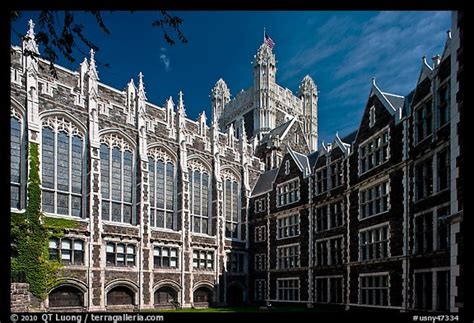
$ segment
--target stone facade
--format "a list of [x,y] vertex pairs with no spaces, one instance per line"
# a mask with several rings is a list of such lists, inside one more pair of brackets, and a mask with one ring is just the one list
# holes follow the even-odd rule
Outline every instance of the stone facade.
[[[25,146],[33,142],[42,145],[42,132],[52,118],[81,135],[85,143],[84,155],[82,215],[74,218],[80,225],[66,233],[66,237],[84,241],[84,262],[67,265],[44,306],[53,309],[59,291],[68,294],[67,288],[74,288],[76,299],[70,300],[84,310],[117,310],[275,303],[333,307],[343,309],[366,307],[402,311],[416,310],[457,312],[463,308],[463,266],[460,260],[462,253],[463,212],[462,79],[462,29],[457,25],[463,16],[453,12],[453,35],[449,34],[443,55],[434,58],[432,66],[423,60],[416,88],[405,97],[381,91],[374,78],[359,128],[342,139],[337,133],[332,143],[317,146],[317,87],[309,76],[303,78],[298,97],[275,83],[275,57],[268,45],[262,43],[255,57],[253,86],[231,98],[227,84],[220,78],[211,92],[211,127],[203,111],[196,120],[187,119],[183,92],[175,100],[170,96],[162,106],[150,103],[146,97],[144,77],[140,72],[136,86],[133,79],[120,91],[100,82],[93,51],[75,72],[56,65],[58,79],[49,78],[47,61],[23,55],[25,48],[38,54],[32,22],[21,48],[13,46],[11,57],[11,116],[20,122]],[[128,224],[105,217],[103,201],[107,193],[101,170],[101,150],[104,143],[133,153],[133,205]],[[158,228],[153,211],[153,161],[158,157],[175,167],[175,184],[172,226]],[[208,233],[195,232],[195,184],[197,172],[209,174]],[[133,266],[110,266],[108,243],[135,246]],[[163,247],[176,253],[176,266],[155,266]],[[15,285],[13,309],[24,294],[24,287]],[[20,199],[24,196],[27,165],[22,165]],[[432,177],[420,176],[421,165],[431,165]],[[450,86],[449,102],[442,102],[442,90]],[[430,127],[430,134],[420,140],[418,136],[423,127]],[[232,184],[238,192],[237,201],[229,201]],[[439,111],[447,103],[448,118],[442,121]],[[449,171],[447,187],[443,186],[440,173]],[[426,115],[433,116],[431,126],[421,121]],[[47,217],[65,217],[51,212],[44,212]],[[440,157],[447,148],[448,164]],[[420,198],[420,187],[430,192]],[[432,295],[419,286],[431,286]],[[432,113],[417,113],[429,106]],[[19,202],[19,209],[25,209],[25,200]]]
[[[463,265],[459,258],[463,251],[462,233],[463,215],[462,163],[461,128],[462,93],[458,83],[462,84],[462,59],[462,43],[459,39],[458,13],[453,13],[453,34],[449,32],[442,55],[435,56],[431,65],[423,58],[416,88],[405,97],[385,92],[378,87],[374,79],[359,127],[351,134],[341,139],[337,133],[332,143],[322,145],[316,153],[301,155],[289,148],[284,149],[282,160],[260,176],[254,187],[250,202],[253,208],[249,227],[252,232],[249,257],[254,264],[251,276],[254,300],[258,303],[298,303],[311,307],[333,307],[341,309],[370,308],[398,311],[458,312],[463,310]],[[299,198],[282,208],[278,207],[281,184],[295,179],[299,181]],[[300,247],[296,261],[297,265],[282,270],[278,265],[287,256],[279,254],[279,246],[298,243]],[[281,239],[282,223],[280,217],[299,213],[300,230],[290,238]],[[295,280],[297,293],[287,293],[287,287],[277,280]],[[265,270],[258,269],[261,257],[267,260]]]

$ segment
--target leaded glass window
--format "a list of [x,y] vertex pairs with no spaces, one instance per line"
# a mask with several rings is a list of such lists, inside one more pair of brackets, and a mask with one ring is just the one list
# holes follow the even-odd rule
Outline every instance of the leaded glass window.
[[225,236],[229,238],[233,238],[240,239],[240,234],[239,226],[240,222],[239,205],[239,191],[238,182],[233,178],[226,178],[224,182],[224,208],[226,225],[225,230]]
[[22,123],[21,119],[11,115],[10,142],[10,205],[11,208],[22,209],[24,208],[24,200],[25,196],[23,186],[23,181],[22,170],[25,162],[22,135]]
[[207,172],[203,169],[194,168],[190,173],[190,181],[189,185],[190,189],[191,204],[192,226],[192,232],[199,233],[208,234],[210,233],[209,226],[209,213],[208,215],[209,207],[208,207],[210,192],[210,185],[209,176]]
[[132,148],[122,139],[118,137],[109,135],[101,139],[100,157],[101,161],[101,182],[102,204],[102,220],[124,223],[137,224],[136,217],[132,209],[134,196],[133,192],[134,174],[134,154]]
[[169,157],[160,151],[153,151],[148,154],[149,158],[149,172],[150,194],[150,209],[151,213],[150,217],[152,227],[164,228],[169,229],[176,230],[178,229],[175,211],[176,178],[175,169],[175,165]]
[[42,208],[44,212],[79,217],[83,216],[83,194],[84,140],[83,135],[70,121],[57,117],[43,119],[41,154],[42,192]]

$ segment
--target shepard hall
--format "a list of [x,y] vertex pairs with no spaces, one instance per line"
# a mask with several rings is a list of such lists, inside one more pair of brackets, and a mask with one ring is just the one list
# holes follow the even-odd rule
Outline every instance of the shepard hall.
[[[373,78],[358,128],[343,137],[336,132],[331,143],[318,142],[318,99],[320,95],[316,81],[305,75],[295,92],[276,83],[276,59],[270,42],[264,41],[255,52],[251,85],[233,97],[224,79],[219,79],[210,91],[211,116],[201,113],[196,121],[187,118],[185,93],[175,93],[154,104],[147,99],[146,77],[140,72],[120,89],[101,83],[93,49],[75,71],[56,65],[57,76],[51,76],[49,62],[41,57],[35,37],[34,23],[30,20],[20,46],[11,46],[10,117],[10,196],[11,218],[21,222],[37,205],[38,223],[45,231],[43,260],[58,267],[40,298],[30,272],[12,273],[11,311],[124,311],[232,306],[296,306],[347,310],[364,307],[374,310],[445,312],[464,311],[463,269],[464,150],[462,136],[463,122],[463,12],[453,12],[451,29],[446,36],[443,52],[428,59],[420,58],[416,87],[403,95],[384,92]],[[21,247],[12,240],[12,265],[21,259]]]

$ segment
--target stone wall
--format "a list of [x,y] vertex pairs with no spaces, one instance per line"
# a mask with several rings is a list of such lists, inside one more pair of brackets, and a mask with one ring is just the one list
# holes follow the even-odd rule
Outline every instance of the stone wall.
[[11,283],[11,293],[10,291],[11,298],[10,303],[11,301],[11,312],[28,312],[30,305],[29,284],[25,283]]

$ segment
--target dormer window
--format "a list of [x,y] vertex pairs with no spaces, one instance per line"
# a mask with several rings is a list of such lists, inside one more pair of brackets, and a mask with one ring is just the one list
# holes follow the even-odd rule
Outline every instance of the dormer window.
[[369,127],[373,128],[372,127],[375,125],[375,106],[372,106],[369,111]]

